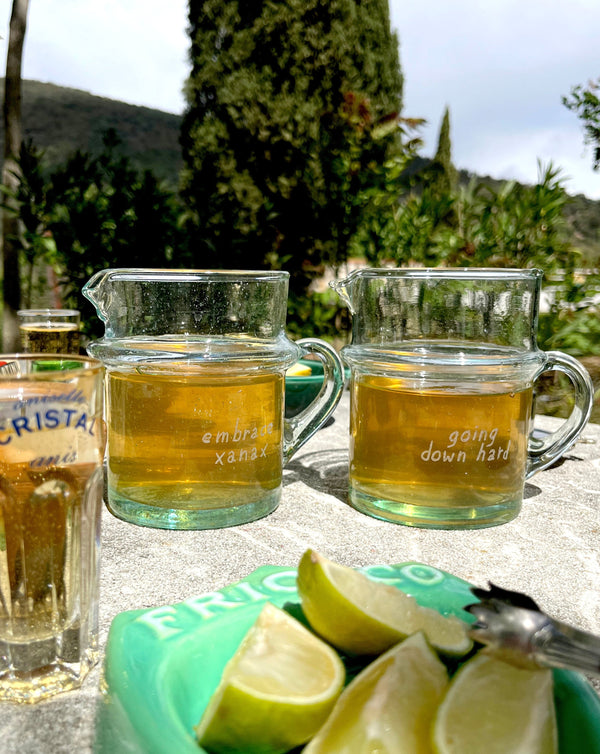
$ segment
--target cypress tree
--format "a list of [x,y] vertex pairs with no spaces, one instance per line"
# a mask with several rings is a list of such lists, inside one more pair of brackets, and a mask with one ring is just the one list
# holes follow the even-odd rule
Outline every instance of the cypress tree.
[[457,185],[457,172],[452,162],[451,151],[450,124],[450,119],[449,108],[446,106],[443,117],[438,138],[438,146],[435,154],[429,167],[429,177],[428,185],[431,191],[434,196],[447,196],[455,192]]
[[257,268],[282,267],[292,272],[292,288],[301,292],[322,264],[343,261],[349,239],[361,221],[358,197],[390,153],[399,143],[399,129],[382,127],[395,122],[401,107],[402,84],[396,35],[390,29],[388,0],[282,0],[278,2],[251,2],[247,0],[189,0],[192,71],[186,86],[187,107],[181,137],[184,160],[182,195],[188,209],[188,235],[194,264],[204,266]]

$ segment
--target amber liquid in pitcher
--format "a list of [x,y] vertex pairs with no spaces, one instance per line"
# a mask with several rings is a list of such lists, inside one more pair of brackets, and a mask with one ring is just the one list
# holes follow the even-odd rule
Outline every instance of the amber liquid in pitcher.
[[401,379],[384,376],[358,375],[353,381],[352,392],[350,466],[351,494],[365,499],[386,501],[388,515],[396,505],[404,518],[410,517],[410,505],[426,508],[428,516],[437,515],[442,523],[448,510],[472,508],[476,517],[478,509],[504,505],[512,501],[520,503],[526,470],[528,433],[532,402],[532,388],[502,392],[497,383],[451,384],[436,388],[417,389]]
[[254,503],[264,497],[266,490],[277,490],[281,484],[282,462],[283,374],[251,369],[243,373],[226,365],[193,367],[175,364],[161,371],[143,367],[134,370],[110,372],[108,376],[109,415],[108,428],[109,457],[108,466],[109,494],[120,500],[154,507],[196,510],[225,509]]

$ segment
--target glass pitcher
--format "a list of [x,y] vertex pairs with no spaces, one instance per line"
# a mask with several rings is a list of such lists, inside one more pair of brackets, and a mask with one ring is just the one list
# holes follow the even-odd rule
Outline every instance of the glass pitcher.
[[[285,272],[124,269],[110,269],[96,273],[82,289],[105,324],[105,336],[89,345],[87,350],[105,364],[107,385],[107,506],[116,516],[136,524],[169,529],[206,529],[246,523],[271,513],[279,503],[283,466],[329,417],[341,398],[345,373],[338,355],[328,344],[314,338],[293,342],[284,334],[289,273]],[[284,372],[307,351],[316,354],[324,364],[324,385],[310,406],[294,417],[284,421]]]
[[[540,351],[536,343],[541,270],[465,269],[362,269],[331,285],[348,305],[352,315],[352,342],[341,351],[351,370],[350,455],[350,503],[359,510],[382,519],[410,525],[435,528],[474,528],[504,523],[515,517],[521,508],[525,479],[550,465],[574,443],[589,418],[593,400],[593,383],[583,366],[565,353]],[[574,387],[575,401],[572,413],[556,432],[541,441],[530,439],[534,382],[548,369],[567,373]]]

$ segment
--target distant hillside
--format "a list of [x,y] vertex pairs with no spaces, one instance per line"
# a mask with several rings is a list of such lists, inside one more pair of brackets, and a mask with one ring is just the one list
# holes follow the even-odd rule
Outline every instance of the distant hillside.
[[[23,86],[23,110],[24,136],[45,152],[46,161],[51,165],[61,163],[77,149],[97,153],[101,150],[103,134],[110,128],[114,129],[122,141],[121,150],[138,169],[150,169],[175,188],[182,163],[179,142],[180,116],[92,95],[86,92],[35,81],[24,81]],[[567,220],[572,230],[573,243],[584,253],[584,262],[597,264],[600,259],[600,202],[578,195],[573,198],[567,211]],[[503,182],[487,176],[475,176],[496,188]],[[411,172],[419,170],[428,161],[418,157],[413,163]],[[466,171],[460,170],[460,181],[466,183],[474,176]],[[0,96],[4,98],[4,80],[0,78]],[[3,140],[3,123],[0,121],[0,136]]]
[[[36,146],[44,151],[48,165],[59,164],[77,149],[94,153],[101,151],[103,134],[110,128],[114,128],[122,142],[120,151],[130,158],[133,165],[139,169],[151,169],[156,175],[176,186],[181,165],[181,154],[178,141],[181,117],[144,107],[135,106],[93,95],[86,92],[35,81],[24,81],[22,103],[24,138],[31,139]],[[3,102],[4,96],[4,79],[0,79],[0,91]],[[0,137],[4,139],[3,122],[0,122]]]

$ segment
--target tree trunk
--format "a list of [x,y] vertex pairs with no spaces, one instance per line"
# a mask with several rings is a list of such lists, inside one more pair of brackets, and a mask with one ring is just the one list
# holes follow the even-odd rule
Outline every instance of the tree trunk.
[[[13,0],[9,36],[5,79],[4,114],[5,137],[2,182],[8,191],[6,198],[9,205],[13,202],[13,196],[19,184],[18,160],[22,141],[21,112],[22,85],[21,80],[22,57],[29,0]],[[20,232],[20,223],[17,215],[9,209],[4,209],[2,219],[3,279],[3,350],[8,351],[18,350],[19,344],[17,314],[20,304],[20,281],[19,250],[16,240]]]

